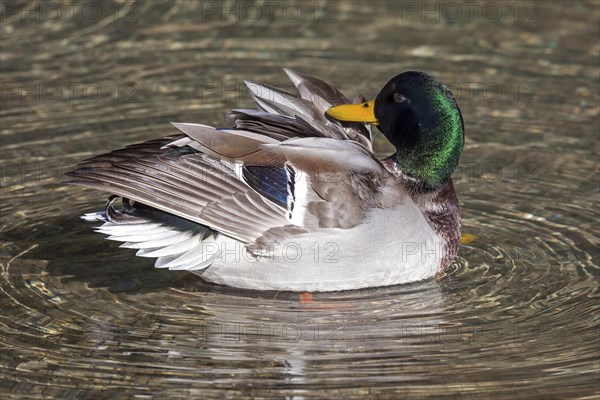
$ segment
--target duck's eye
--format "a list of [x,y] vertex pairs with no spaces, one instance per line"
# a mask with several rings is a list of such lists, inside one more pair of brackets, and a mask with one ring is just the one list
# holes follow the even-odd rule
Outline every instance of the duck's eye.
[[363,103],[362,107],[364,108],[368,108],[369,106],[369,104],[367,103]]
[[408,99],[403,95],[399,93],[394,93],[394,101],[398,103],[402,103],[407,101]]

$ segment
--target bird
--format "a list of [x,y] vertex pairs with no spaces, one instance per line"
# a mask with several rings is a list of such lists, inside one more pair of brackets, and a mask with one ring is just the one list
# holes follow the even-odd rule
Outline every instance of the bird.
[[[431,278],[448,267],[458,255],[461,233],[461,214],[451,175],[459,164],[464,142],[464,120],[454,95],[439,79],[423,71],[406,71],[391,78],[372,101],[360,96],[351,101],[335,86],[312,76],[283,68],[297,90],[297,94],[252,81],[245,82],[258,108],[254,109],[233,109],[227,113],[228,128],[192,123],[173,123],[173,133],[84,160],[68,173],[70,183],[110,193],[104,210],[83,215],[84,220],[103,223],[94,230],[122,243],[120,247],[137,250],[136,256],[155,258],[155,267],[192,272],[212,283],[243,289],[306,292],[325,292],[397,285]],[[372,127],[376,127],[395,148],[394,154],[380,160],[374,152]]]

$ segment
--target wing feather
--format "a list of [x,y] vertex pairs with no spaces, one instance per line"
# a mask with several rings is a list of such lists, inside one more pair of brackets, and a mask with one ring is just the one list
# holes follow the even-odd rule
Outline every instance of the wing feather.
[[[234,110],[227,116],[234,129],[221,129],[199,124],[174,124],[182,133],[137,144],[83,161],[70,175],[74,183],[107,191],[210,228],[245,243],[250,243],[256,253],[266,243],[323,228],[349,228],[363,221],[366,207],[379,207],[378,197],[386,170],[373,155],[370,129],[364,124],[346,124],[326,119],[324,112],[329,106],[348,102],[347,98],[335,87],[316,78],[286,70],[299,92],[299,97],[270,86],[249,82],[249,86],[262,111]],[[139,255],[160,257],[156,265],[172,268],[189,266],[185,259],[195,259],[200,255],[192,248],[204,239],[195,236],[157,237],[144,236],[142,241],[135,241],[136,233],[132,232],[125,246],[135,247],[137,243],[144,243]],[[251,167],[266,167],[270,177]],[[116,240],[128,239],[122,235]]]

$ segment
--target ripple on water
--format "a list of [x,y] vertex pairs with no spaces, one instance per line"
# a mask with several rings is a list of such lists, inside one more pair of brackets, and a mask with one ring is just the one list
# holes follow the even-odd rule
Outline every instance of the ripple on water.
[[[5,93],[0,110],[2,140],[0,242],[0,379],[4,397],[106,398],[144,396],[176,398],[272,397],[307,398],[386,398],[456,396],[476,398],[591,398],[598,393],[600,305],[598,298],[599,255],[597,32],[598,9],[596,3],[539,2],[539,23],[493,24],[481,18],[468,24],[429,23],[398,17],[400,2],[368,8],[358,2],[331,2],[338,12],[320,11],[342,23],[312,23],[313,16],[299,23],[209,19],[200,24],[202,2],[119,2],[120,16],[133,16],[139,21],[128,25],[113,17],[112,3],[99,3],[103,17],[91,24],[80,17],[67,23],[20,23],[18,14],[6,15],[2,27],[2,82],[28,85],[35,91],[52,82],[66,88],[73,82],[98,85],[104,94],[94,101],[81,93],[66,101],[43,101]],[[383,80],[405,69],[429,70],[453,86],[465,118],[467,133],[465,151],[454,181],[462,204],[464,232],[474,236],[450,267],[434,279],[400,286],[334,293],[251,292],[212,285],[191,274],[153,269],[151,260],[134,257],[132,252],[102,238],[77,216],[103,206],[104,196],[95,191],[63,186],[60,177],[77,159],[168,133],[170,120],[222,125],[227,108],[250,106],[250,98],[239,86],[244,78],[287,86],[279,69],[284,65],[334,81],[351,95],[377,92]],[[481,97],[484,86],[497,85],[503,92],[496,102]],[[73,4],[72,14],[81,17],[83,2]],[[465,90],[477,81],[474,92]]]
[[[11,310],[3,319],[4,377],[17,390],[32,381],[74,389],[84,382],[91,388],[122,391],[126,393],[192,393],[196,390],[238,389],[240,393],[267,394],[247,386],[311,393],[338,388],[339,394],[357,394],[362,386],[376,384],[382,388],[403,387],[408,394],[449,393],[465,384],[474,385],[480,393],[510,394],[521,388],[540,393],[549,388],[562,391],[574,372],[583,383],[592,371],[578,371],[577,366],[595,362],[597,320],[586,317],[597,312],[598,285],[590,255],[575,248],[567,234],[557,234],[555,225],[545,225],[515,212],[512,217],[489,210],[483,223],[467,219],[465,226],[478,237],[463,248],[460,258],[437,279],[394,287],[303,296],[292,293],[242,291],[204,283],[201,279],[184,273],[168,278],[145,262],[133,274],[121,266],[134,266],[136,258],[123,257],[108,268],[97,265],[86,266],[117,274],[117,280],[135,280],[138,274],[154,275],[155,289],[145,285],[125,291],[122,287],[102,288],[92,275],[81,274],[82,265],[66,267],[68,256],[46,262],[26,257],[38,247],[30,246],[21,256],[2,264],[4,309]],[[491,237],[515,237],[513,242],[489,244],[480,231]],[[522,233],[529,230],[535,224],[535,236]],[[566,341],[556,341],[558,332]]]

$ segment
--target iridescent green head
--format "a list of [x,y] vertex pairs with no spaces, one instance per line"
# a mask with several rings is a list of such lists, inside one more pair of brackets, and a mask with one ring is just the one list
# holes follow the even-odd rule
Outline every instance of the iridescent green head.
[[461,113],[454,97],[447,87],[435,77],[420,71],[409,71],[396,76],[388,82],[373,101],[357,105],[332,107],[327,113],[333,117],[342,120],[357,120],[375,124],[384,135],[396,148],[395,161],[399,170],[419,181],[424,187],[434,189],[446,184],[459,163],[464,143],[464,125]]
[[434,77],[423,72],[409,71],[395,77],[388,82],[377,96],[374,103],[374,113],[378,121],[378,128],[396,148],[396,162],[399,169],[432,188],[438,188],[447,182],[458,165],[462,152],[464,140],[464,125],[461,113],[454,97],[445,85]]

